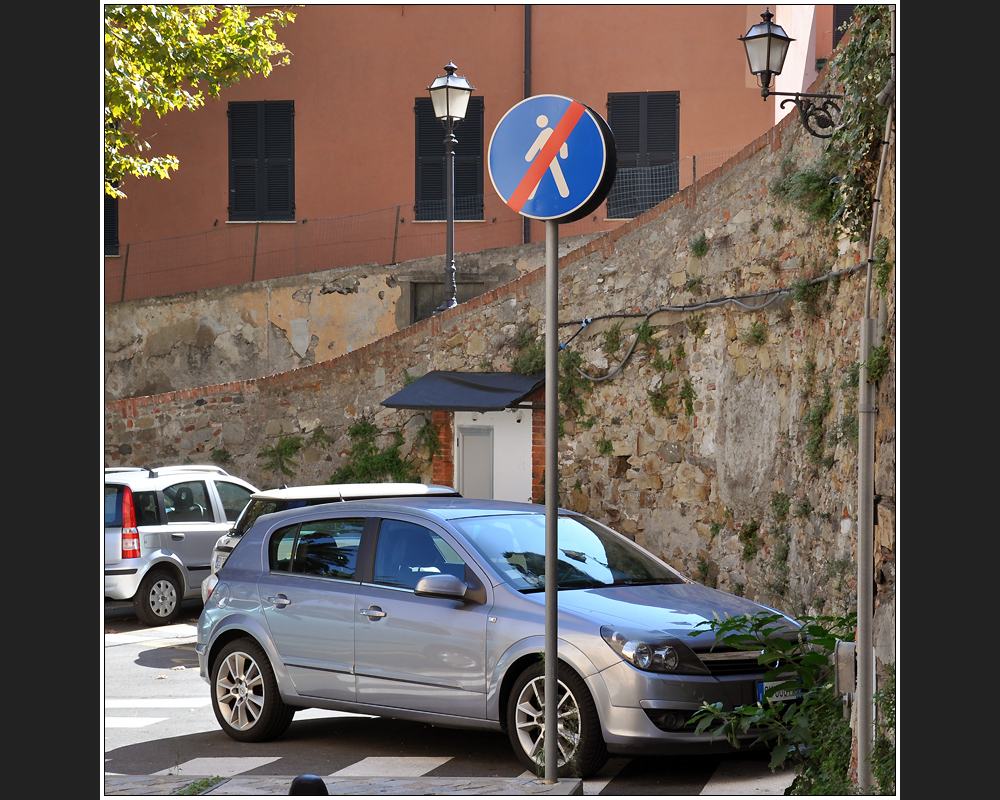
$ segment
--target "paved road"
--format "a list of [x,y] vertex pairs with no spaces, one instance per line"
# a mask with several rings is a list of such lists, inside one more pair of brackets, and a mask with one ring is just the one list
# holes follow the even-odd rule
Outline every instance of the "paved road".
[[[466,777],[529,778],[515,757],[504,734],[453,730],[412,722],[318,710],[299,711],[289,731],[278,741],[251,745],[236,742],[221,732],[211,708],[208,687],[198,676],[194,624],[198,604],[177,624],[160,628],[143,628],[127,609],[105,609],[105,773],[128,775],[251,776],[284,776],[308,773],[331,777],[433,778]],[[600,774],[583,782],[584,794],[643,795],[782,794],[792,775],[769,773],[766,754],[739,753],[716,756],[613,758]]]

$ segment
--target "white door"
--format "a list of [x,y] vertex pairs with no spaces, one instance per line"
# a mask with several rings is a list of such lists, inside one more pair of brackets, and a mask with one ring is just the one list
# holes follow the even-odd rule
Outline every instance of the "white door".
[[454,419],[456,435],[456,488],[466,497],[524,502],[531,502],[532,436],[531,409],[516,409],[494,412],[455,412]]

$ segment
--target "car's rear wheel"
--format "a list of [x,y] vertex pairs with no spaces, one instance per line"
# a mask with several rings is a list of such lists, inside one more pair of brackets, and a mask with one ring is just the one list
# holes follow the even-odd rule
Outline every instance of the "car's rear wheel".
[[[558,711],[558,768],[560,777],[586,777],[600,770],[607,761],[608,757],[595,704],[583,680],[568,665],[560,664]],[[513,685],[507,708],[507,730],[512,745],[519,760],[529,769],[540,775],[544,774],[546,751],[544,739],[545,717],[545,689],[544,666],[540,661],[527,668]]]
[[225,645],[214,661],[211,678],[213,710],[224,732],[237,741],[248,742],[266,741],[280,737],[291,724],[295,710],[281,700],[273,670],[267,657],[258,644],[251,639],[242,638]]
[[143,578],[133,602],[136,613],[142,623],[152,626],[159,626],[175,622],[180,617],[182,593],[175,578],[168,571],[161,569],[153,569]]

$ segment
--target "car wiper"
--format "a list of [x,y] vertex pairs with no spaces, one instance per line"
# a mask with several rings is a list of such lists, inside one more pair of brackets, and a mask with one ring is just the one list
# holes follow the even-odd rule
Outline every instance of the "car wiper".
[[645,579],[616,579],[613,584],[615,586],[635,586],[656,585],[660,585],[668,583],[664,579],[658,578],[649,578]]

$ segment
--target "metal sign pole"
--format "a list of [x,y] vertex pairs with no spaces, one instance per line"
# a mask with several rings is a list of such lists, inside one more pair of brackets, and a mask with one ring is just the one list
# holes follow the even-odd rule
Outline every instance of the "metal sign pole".
[[558,508],[558,366],[558,223],[548,219],[546,223],[546,271],[545,286],[546,308],[545,339],[545,528],[545,679],[544,712],[544,758],[546,783],[558,783],[558,648],[557,644],[558,584],[558,536],[557,532]]

